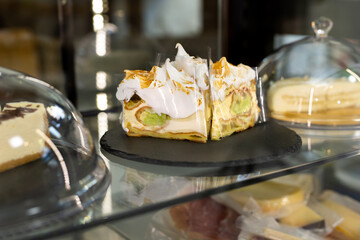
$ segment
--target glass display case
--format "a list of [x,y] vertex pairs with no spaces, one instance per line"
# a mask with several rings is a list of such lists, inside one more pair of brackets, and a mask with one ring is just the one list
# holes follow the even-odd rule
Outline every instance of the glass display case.
[[[360,201],[359,175],[360,157],[358,95],[360,51],[356,42],[327,36],[332,22],[323,19],[314,23],[315,35],[283,47],[267,57],[258,65],[259,75],[258,88],[264,108],[265,121],[257,123],[252,132],[257,132],[252,141],[238,142],[250,157],[235,165],[198,164],[168,165],[145,160],[137,161],[135,156],[122,157],[103,148],[100,143],[107,132],[121,128],[120,118],[121,110],[120,103],[115,98],[116,87],[122,78],[122,68],[147,68],[157,61],[157,52],[166,55],[179,40],[197,55],[208,56],[208,48],[198,43],[207,42],[213,49],[213,58],[228,54],[239,60],[240,52],[233,49],[247,49],[245,59],[252,58],[252,64],[265,52],[259,50],[256,57],[246,41],[239,45],[234,36],[239,32],[230,28],[239,24],[254,34],[251,23],[231,22],[223,29],[218,25],[221,19],[214,17],[216,12],[223,17],[221,11],[238,12],[233,6],[242,6],[241,10],[246,12],[249,6],[245,2],[227,5],[227,1],[183,1],[181,11],[169,5],[172,10],[160,18],[156,18],[163,9],[163,5],[152,5],[150,0],[136,1],[141,7],[135,7],[127,1],[105,1],[94,1],[80,21],[81,36],[75,39],[75,69],[78,106],[74,107],[62,94],[46,83],[22,73],[0,67],[0,154],[0,164],[7,159],[5,155],[28,154],[29,143],[35,144],[39,154],[29,163],[0,172],[0,239],[52,239],[57,240],[80,239],[216,239],[215,237],[194,235],[180,224],[183,219],[175,222],[172,213],[186,209],[185,219],[190,217],[189,206],[206,211],[210,205],[208,219],[232,234],[228,239],[237,239],[240,229],[236,220],[243,212],[243,206],[222,199],[234,191],[245,191],[249,187],[269,181],[273,184],[291,183],[293,176],[311,176],[311,185],[307,179],[301,188],[301,199],[310,209],[310,199],[320,202],[329,199],[347,196],[354,200],[344,201],[351,210],[357,207],[356,201]],[[171,22],[173,16],[184,18],[187,7],[186,3],[191,5],[193,16],[174,29],[165,24]],[[335,213],[328,218],[331,226],[322,224],[323,235],[328,234],[342,219]],[[249,226],[257,224],[250,219],[243,219],[249,234],[261,234]],[[285,137],[279,138],[278,128],[295,137],[295,145]],[[271,148],[281,142],[287,146],[286,151],[282,148],[275,155]],[[223,217],[213,220],[211,216],[223,216],[223,209],[227,211],[226,226],[220,224]],[[79,13],[88,3],[80,0],[75,7]],[[24,116],[38,112],[42,113],[27,121]],[[213,148],[211,157],[224,156]],[[40,78],[53,79],[48,74],[40,74]],[[262,152],[255,149],[261,144],[255,139],[261,139]],[[161,29],[153,29],[159,22],[163,24]],[[282,103],[285,94],[290,103]],[[260,152],[260,157],[255,160],[251,157]],[[333,190],[332,195],[326,195],[325,190]],[[109,3],[113,7],[116,11],[109,11]],[[60,61],[56,57],[57,73]],[[236,19],[234,13],[227,21]],[[224,38],[224,33],[229,33],[229,39]],[[171,148],[160,149],[171,153]],[[276,6],[285,5],[278,0]],[[91,30],[87,36],[84,29]],[[270,134],[261,134],[266,129]],[[277,220],[285,216],[276,215]],[[218,215],[215,209],[222,209]],[[259,39],[250,34],[251,39]],[[354,222],[356,228],[357,220],[356,216]]]
[[358,101],[357,90],[359,83],[359,77],[360,47],[358,43],[339,39],[329,36],[333,23],[330,19],[323,17],[312,22],[315,35],[290,44],[283,47],[263,60],[259,68],[259,71],[263,81],[264,86],[267,90],[266,102],[268,107],[270,116],[290,125],[301,125],[307,128],[323,128],[328,126],[328,129],[335,129],[344,128],[347,126],[356,126],[359,120],[358,111]]
[[0,82],[0,128],[1,138],[0,156],[1,185],[0,189],[1,201],[0,234],[2,238],[23,238],[32,235],[33,231],[42,231],[55,223],[59,223],[80,213],[95,201],[103,198],[111,179],[109,171],[104,161],[96,152],[91,136],[80,115],[68,100],[59,92],[49,85],[37,79],[9,70],[1,69]]
[[[175,205],[190,202],[194,200],[211,197],[229,191],[294,173],[311,173],[318,179],[317,190],[330,189],[358,199],[357,178],[357,166],[360,150],[359,141],[355,136],[313,135],[298,133],[302,141],[302,147],[298,151],[271,159],[267,162],[246,164],[238,167],[197,166],[171,166],[152,164],[121,158],[101,149],[98,141],[107,130],[120,127],[119,112],[84,112],[83,120],[74,108],[60,94],[38,80],[22,75],[2,73],[1,77],[2,89],[6,89],[6,102],[31,101],[44,104],[48,116],[51,141],[56,148],[44,150],[40,161],[36,161],[1,173],[3,180],[1,190],[6,192],[1,212],[2,222],[1,238],[10,239],[70,239],[82,236],[90,239],[98,234],[102,236],[116,236],[116,239],[133,239],[149,237],[149,228],[156,226],[163,230],[163,214],[159,216],[160,212]],[[173,229],[169,229],[169,239],[178,233]],[[109,183],[107,169],[111,171],[111,185],[106,189]],[[24,91],[31,92],[30,97],[24,98]],[[106,164],[95,153],[96,147]],[[65,178],[64,170],[68,171],[69,183]],[[57,148],[63,156],[63,160],[58,158]],[[23,202],[24,193],[29,201]],[[88,133],[85,126],[89,128],[92,138]],[[17,224],[20,218],[24,223]],[[18,211],[7,211],[14,208]],[[129,226],[136,226],[135,230]],[[16,199],[22,203],[16,203]]]

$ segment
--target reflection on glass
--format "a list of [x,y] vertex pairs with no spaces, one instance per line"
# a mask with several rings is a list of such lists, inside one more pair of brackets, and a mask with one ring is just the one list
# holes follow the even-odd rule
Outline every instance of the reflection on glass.
[[96,74],[96,88],[99,90],[104,90],[106,88],[107,74],[103,71],[98,71]]
[[[106,32],[102,30],[100,30],[96,32],[96,36],[95,45],[96,43],[95,49],[96,53],[98,56],[102,56],[106,55],[107,51],[107,41]],[[104,27],[103,25],[102,27]]]
[[24,145],[24,141],[22,137],[17,135],[18,136],[14,136],[9,139],[9,143],[12,148],[16,148],[20,147]]
[[66,164],[62,155],[59,149],[58,148],[48,136],[38,129],[37,128],[36,132],[47,144],[51,149],[56,156],[61,168],[63,174],[65,186],[66,191],[71,189],[70,184],[70,180],[68,170]]
[[350,82],[355,82],[357,81],[355,80],[360,81],[360,77],[354,72],[348,68],[347,67],[346,72],[348,72],[350,74],[348,80],[349,78]]
[[97,94],[96,95],[96,105],[99,110],[106,110],[108,107],[108,103],[107,94],[105,93],[99,93]]
[[103,29],[104,25],[104,17],[101,15],[96,14],[96,15],[93,16],[93,25],[94,31],[99,31],[97,30]]
[[104,1],[102,0],[93,0],[92,3],[92,11],[97,14],[100,14],[104,12]]
[[99,140],[108,130],[108,117],[107,113],[102,112],[100,113],[99,113],[97,117],[98,119],[98,132]]

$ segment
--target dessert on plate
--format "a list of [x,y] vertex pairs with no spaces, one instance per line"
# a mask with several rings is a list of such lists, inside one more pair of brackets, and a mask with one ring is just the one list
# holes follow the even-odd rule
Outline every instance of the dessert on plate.
[[163,66],[154,66],[150,71],[136,70],[125,70],[126,76],[119,86],[116,95],[123,105],[122,120],[122,125],[128,136],[147,136],[163,138],[188,140],[198,142],[206,142],[210,123],[210,112],[208,86],[208,73],[206,61],[198,58],[196,59],[187,54],[181,45],[177,45],[178,49],[178,53],[173,63],[168,58]]
[[212,116],[211,139],[214,140],[218,140],[224,137],[231,135],[232,133],[242,131],[254,126],[260,110],[258,106],[256,94],[256,87],[255,74],[254,70],[247,66],[240,64],[236,66],[229,64],[224,56],[217,62],[213,64],[211,68],[210,81],[212,105]]
[[313,123],[324,124],[354,124],[355,122],[350,120],[349,116],[360,113],[358,109],[360,93],[360,82],[349,82],[343,79],[330,79],[326,82],[314,79],[300,78],[289,78],[275,83],[269,88],[268,95],[268,105],[273,117],[282,120],[291,120],[295,119],[299,122],[307,122],[310,118]]
[[7,103],[2,110],[0,108],[0,130],[1,134],[0,141],[0,151],[1,155],[0,160],[0,172],[10,169],[34,160],[41,158],[45,144],[44,136],[48,136],[48,121],[46,111],[44,105],[40,103],[28,102],[15,102],[11,103]]

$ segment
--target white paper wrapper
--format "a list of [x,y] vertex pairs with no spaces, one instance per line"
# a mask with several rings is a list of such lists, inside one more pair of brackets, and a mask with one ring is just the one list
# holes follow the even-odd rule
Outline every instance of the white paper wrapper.
[[262,237],[266,239],[275,240],[319,240],[323,238],[308,231],[303,229],[291,227],[280,224],[272,217],[265,217],[262,215],[256,215],[244,216],[246,215],[241,216],[238,220],[238,225],[241,229],[241,232],[237,240],[246,240],[257,239],[254,237]]
[[343,220],[343,218],[335,212],[325,206],[319,201],[314,198],[310,198],[309,202],[308,203],[308,207],[309,207],[322,217],[324,218],[325,224],[325,228],[323,229],[316,229],[316,230],[320,235],[325,236],[331,233],[335,227],[339,225]]

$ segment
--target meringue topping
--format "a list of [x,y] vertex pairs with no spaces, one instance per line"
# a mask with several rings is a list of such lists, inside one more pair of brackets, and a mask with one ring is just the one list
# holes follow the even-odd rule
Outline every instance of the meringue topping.
[[175,67],[179,70],[183,70],[190,76],[194,78],[195,78],[197,84],[201,90],[207,90],[209,86],[208,85],[209,72],[208,69],[207,62],[205,59],[199,58],[195,58],[189,55],[184,49],[181,44],[177,43],[176,47],[178,50],[176,57],[174,62],[172,62]]
[[153,111],[158,114],[164,113],[173,118],[185,118],[200,110],[204,110],[204,97],[196,83],[193,77],[187,74],[186,71],[179,70],[172,65],[168,58],[162,67],[154,66],[149,72],[136,70],[134,71],[126,70],[126,75],[124,80],[120,84],[117,91],[116,96],[119,100],[129,101],[132,96],[136,94],[145,101],[148,105],[152,107]]
[[226,89],[227,89],[231,86],[238,88],[240,84],[245,83],[250,87],[251,80],[255,79],[255,71],[248,66],[241,64],[235,66],[227,62],[226,58],[222,57],[219,61],[213,64],[211,68],[210,83],[212,84],[211,93],[213,100],[219,100],[223,101],[225,97],[226,93]]

